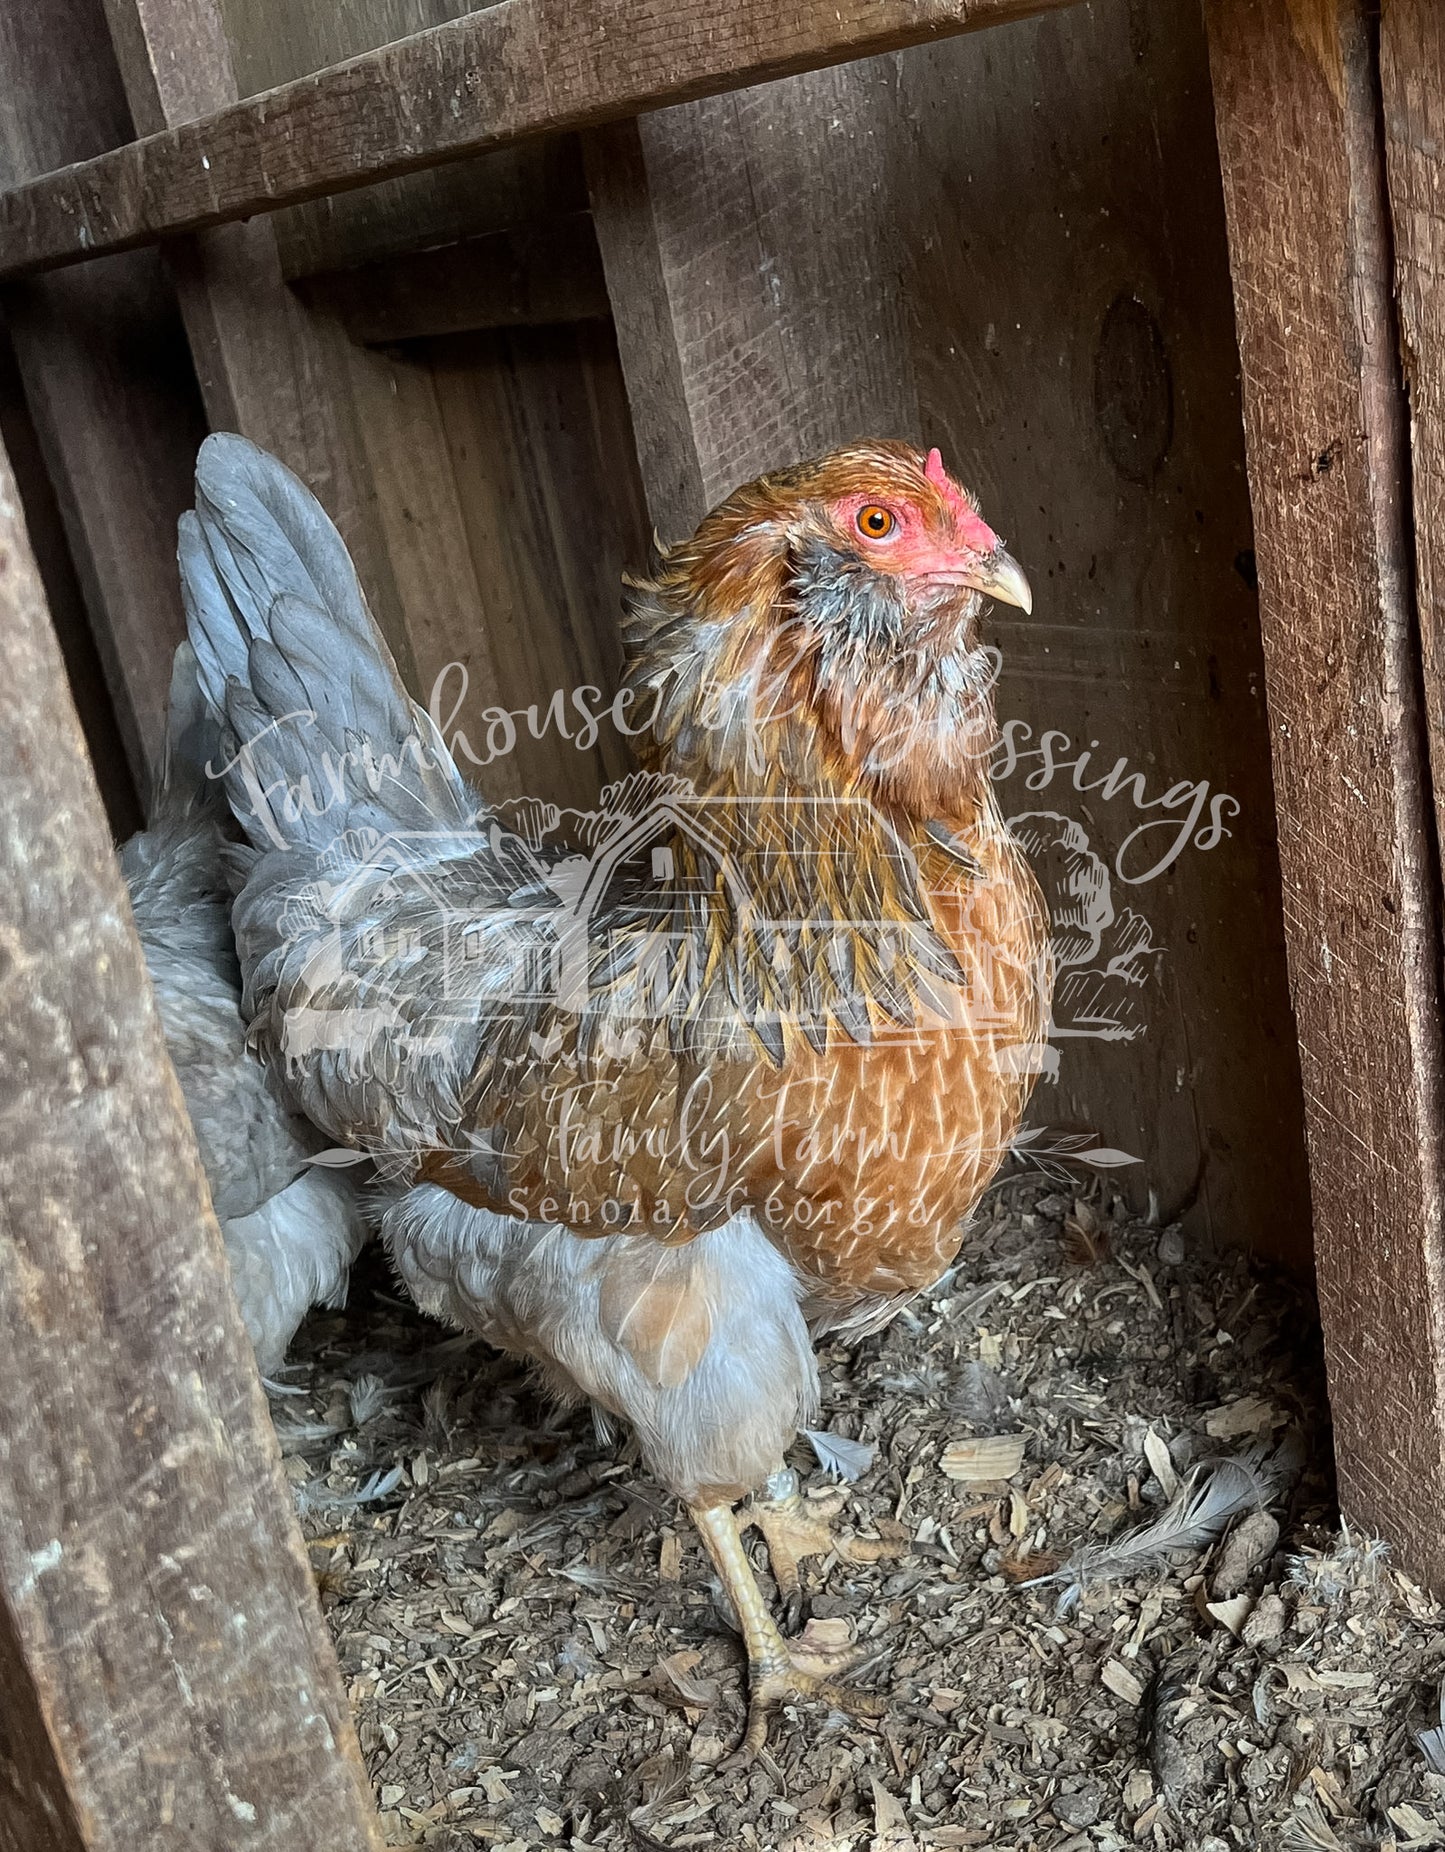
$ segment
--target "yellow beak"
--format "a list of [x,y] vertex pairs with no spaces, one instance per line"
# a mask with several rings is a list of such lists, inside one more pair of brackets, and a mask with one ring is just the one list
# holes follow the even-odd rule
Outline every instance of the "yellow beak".
[[978,566],[968,573],[966,582],[981,592],[998,600],[1022,609],[1028,615],[1032,610],[1032,595],[1029,583],[1021,567],[1004,549],[1000,549],[980,560]]

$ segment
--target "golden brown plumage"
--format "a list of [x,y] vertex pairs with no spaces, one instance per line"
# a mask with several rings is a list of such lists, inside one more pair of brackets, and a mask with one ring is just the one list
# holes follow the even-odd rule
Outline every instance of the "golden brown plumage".
[[[951,750],[939,753],[926,684],[938,661],[976,626],[978,590],[951,585],[891,662],[865,661],[855,682],[837,672],[824,626],[812,622],[792,580],[800,550],[840,538],[826,508],[914,501],[944,537],[956,532],[962,494],[904,445],[868,445],[750,484],[727,499],[629,598],[629,686],[654,725],[639,738],[639,756],[654,769],[684,779],[711,840],[674,824],[667,842],[678,885],[669,907],[623,929],[638,942],[620,980],[607,984],[607,960],[596,958],[590,1058],[578,1059],[576,1022],[548,1064],[485,1057],[474,1086],[472,1126],[505,1125],[514,1163],[504,1201],[482,1192],[473,1199],[604,1234],[603,1202],[626,1201],[631,1225],[664,1240],[684,1239],[746,1205],[827,1300],[902,1293],[927,1285],[950,1264],[964,1222],[1007,1150],[1019,1123],[1044,1022],[1046,931],[1038,886],[999,818],[986,768],[995,736],[990,680],[932,694],[945,713]],[[671,957],[666,1014],[650,1020],[631,981],[653,951],[679,939],[699,949],[692,963]],[[648,1032],[624,1060],[598,1053],[598,1018]],[[616,1140],[586,1132],[621,1122],[658,1131],[619,1157]],[[780,922],[804,928],[779,970]],[[933,940],[927,960],[911,955],[910,935]],[[991,552],[998,544],[964,503]],[[690,1100],[687,1137],[677,1123]]]
[[[244,446],[207,479],[186,567],[191,626],[211,696],[255,762],[230,776],[233,801],[259,853],[236,913],[257,1041],[284,1067],[300,1104],[336,1137],[379,1156],[400,1182],[385,1234],[419,1300],[540,1361],[553,1381],[633,1420],[652,1468],[688,1501],[738,1604],[755,1673],[754,1745],[770,1701],[809,1682],[740,1570],[728,1506],[775,1472],[817,1389],[806,1327],[874,1322],[944,1271],[1020,1123],[1047,1018],[1049,978],[1042,897],[998,812],[988,775],[997,659],[977,634],[985,594],[1028,605],[1027,583],[936,453],[874,442],[742,487],[627,592],[627,691],[643,772],[616,791],[592,860],[540,864],[474,805],[426,720],[409,704],[316,506],[281,468]],[[520,1000],[518,975],[540,948],[561,973],[555,989]],[[458,918],[483,955],[457,966],[454,937],[426,938],[435,917]],[[271,795],[302,784],[343,794],[333,815]],[[332,1029],[347,1013],[387,1032],[340,1051]],[[247,603],[259,572],[295,596]]]

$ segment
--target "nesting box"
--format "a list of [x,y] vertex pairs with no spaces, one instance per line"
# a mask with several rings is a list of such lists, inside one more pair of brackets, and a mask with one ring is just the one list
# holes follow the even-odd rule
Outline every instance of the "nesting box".
[[[336,517],[396,658],[486,796],[584,808],[630,765],[624,732],[609,724],[619,576],[757,472],[868,433],[939,445],[1034,580],[1035,612],[1002,620],[1000,798],[1051,886],[1061,969],[1053,1060],[1034,1113],[1138,1158],[1119,1181],[1187,1235],[1318,1274],[1345,1512],[1379,1527],[1426,1577],[1445,1582],[1439,836],[1444,341],[1438,288],[1445,25],[1427,0],[1259,0],[1095,0],[741,0],[726,8],[515,0],[472,14],[457,0],[364,0],[340,10],[241,0],[40,0],[1,25],[9,79],[0,107],[0,271],[9,347],[0,364],[0,424],[21,489],[0,494],[6,916],[15,937],[0,996],[1,1096],[10,1115],[0,1285],[11,1394],[0,1427],[0,1666],[18,1694],[4,1729],[32,1846],[201,1843],[374,1844],[335,1673],[309,1593],[199,1175],[105,847],[101,797],[123,831],[153,773],[180,610],[172,539],[204,429],[239,429],[290,462]],[[128,1689],[100,1692],[66,1665],[65,1639],[84,1626]],[[238,1775],[265,1762],[275,1808],[256,1818]],[[210,1606],[175,1569],[203,1544]],[[46,1436],[40,1462],[16,1448],[24,1420]],[[150,1769],[173,1769],[165,1814]]]

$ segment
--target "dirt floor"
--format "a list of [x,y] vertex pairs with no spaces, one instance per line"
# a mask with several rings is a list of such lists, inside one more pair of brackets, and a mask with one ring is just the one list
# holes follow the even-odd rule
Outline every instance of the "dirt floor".
[[[724,1766],[743,1725],[742,1656],[685,1517],[586,1412],[550,1409],[518,1366],[428,1323],[398,1300],[378,1262],[358,1281],[349,1310],[313,1319],[274,1411],[390,1843],[448,1848],[764,1848],[766,1852],[907,1852],[956,1847],[1075,1852],[1115,1849],[1445,1847],[1445,1741],[1419,1735],[1439,1725],[1445,1642],[1438,1607],[1394,1571],[1378,1544],[1341,1533],[1332,1508],[1311,1313],[1292,1290],[1232,1264],[1193,1265],[1177,1234],[1115,1215],[1107,1190],[1032,1176],[997,1189],[952,1275],[879,1337],[823,1351],[827,1426],[876,1450],[850,1497],[846,1525],[898,1546],[895,1560],[807,1564],[812,1623],[850,1629],[872,1656],[857,1682],[887,1701],[873,1722],[814,1705],[777,1720],[766,1759],[741,1772]],[[1241,1488],[1263,1487],[1269,1510],[1237,1517],[1221,1544],[1111,1565],[1098,1550],[1080,1579],[1063,1567],[1079,1546],[1110,1543],[1169,1512],[1207,1520]],[[831,1483],[803,1441],[792,1460],[815,1490]],[[1249,1473],[1200,1467],[1219,1455],[1246,1458]]]

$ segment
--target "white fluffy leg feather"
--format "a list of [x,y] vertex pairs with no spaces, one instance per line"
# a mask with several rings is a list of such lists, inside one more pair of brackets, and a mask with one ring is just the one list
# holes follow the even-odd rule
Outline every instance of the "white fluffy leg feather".
[[536,1359],[559,1391],[585,1394],[635,1427],[651,1471],[691,1504],[708,1489],[733,1488],[735,1497],[764,1482],[818,1402],[817,1373],[793,1271],[749,1215],[742,1215],[682,1246],[666,1247],[635,1234],[585,1239],[558,1225],[527,1222],[470,1207],[439,1187],[424,1185],[408,1190],[383,1215],[382,1232],[401,1275],[422,1308],[477,1332],[502,1348]]
[[349,1270],[366,1237],[350,1184],[319,1170],[308,1170],[250,1215],[223,1220],[222,1227],[235,1291],[262,1376],[272,1375],[279,1368],[297,1328],[312,1305],[344,1303]]

